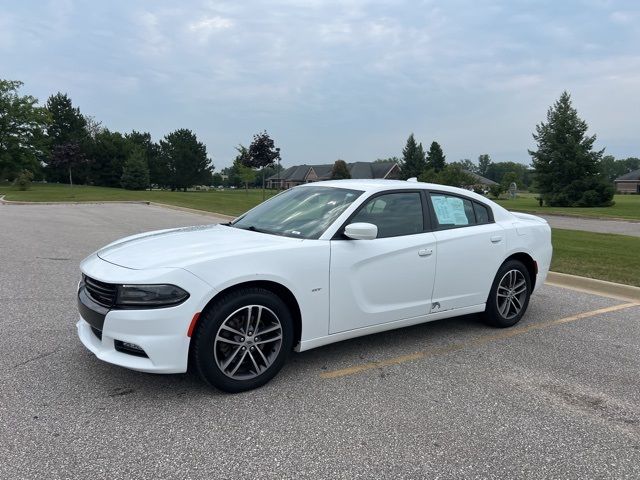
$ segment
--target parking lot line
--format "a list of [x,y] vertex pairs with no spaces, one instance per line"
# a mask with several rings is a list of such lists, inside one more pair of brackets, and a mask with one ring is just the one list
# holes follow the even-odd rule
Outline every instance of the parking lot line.
[[371,362],[346,368],[321,373],[320,377],[324,379],[330,379],[354,375],[370,370],[401,364],[421,359],[445,354],[471,347],[483,345],[491,342],[513,337],[533,331],[542,329],[557,325],[574,322],[579,320],[596,316],[602,314],[626,309],[634,307],[640,307],[640,303],[630,302],[585,312],[558,319],[540,323],[502,330],[497,333],[467,342],[448,345],[414,353],[375,362]]

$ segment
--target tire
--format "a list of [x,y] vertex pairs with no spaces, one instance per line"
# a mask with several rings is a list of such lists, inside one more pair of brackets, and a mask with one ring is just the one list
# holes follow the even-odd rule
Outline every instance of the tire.
[[528,270],[519,260],[509,260],[500,267],[493,282],[489,296],[486,303],[486,309],[483,316],[486,323],[492,326],[501,328],[510,327],[516,324],[520,321],[527,309],[531,293],[531,282]]
[[229,293],[206,309],[200,319],[193,340],[193,359],[198,372],[205,381],[216,388],[229,393],[235,393],[257,388],[265,384],[273,378],[283,366],[292,349],[293,339],[293,323],[290,311],[284,302],[275,294],[267,290],[259,288],[248,288]]

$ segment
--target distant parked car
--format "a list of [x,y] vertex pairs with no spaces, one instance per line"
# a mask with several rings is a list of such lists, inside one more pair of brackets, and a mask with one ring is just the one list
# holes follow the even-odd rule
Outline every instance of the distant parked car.
[[76,326],[82,343],[104,361],[144,372],[173,373],[186,371],[189,357],[204,379],[221,390],[236,392],[261,386],[277,374],[292,349],[302,351],[354,337],[464,314],[482,313],[488,323],[502,328],[516,324],[525,313],[531,293],[545,282],[552,254],[549,227],[545,220],[531,215],[512,213],[480,195],[461,189],[432,184],[384,180],[344,180],[307,184],[286,190],[227,224],[173,229],[135,235],[112,243],[86,258],[81,264],[82,276],[78,290],[79,320]]

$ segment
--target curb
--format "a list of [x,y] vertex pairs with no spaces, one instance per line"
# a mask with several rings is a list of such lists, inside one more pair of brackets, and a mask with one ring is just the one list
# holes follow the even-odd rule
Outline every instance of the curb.
[[556,272],[549,272],[545,284],[579,291],[617,299],[624,300],[640,304],[640,287],[638,287],[578,276]]
[[160,203],[154,202],[145,202],[147,205],[154,206],[176,210],[191,213],[216,217],[228,220],[232,220],[238,217],[236,216],[231,216],[214,212],[211,212],[192,208]]
[[5,200],[4,196],[0,196],[0,204],[7,205],[80,205],[119,204],[136,204],[141,205],[154,206],[171,209],[202,215],[211,216],[228,220],[232,220],[237,217],[223,214],[185,207],[148,201],[123,201],[125,200],[117,201],[93,201],[55,202],[39,202],[13,201]]

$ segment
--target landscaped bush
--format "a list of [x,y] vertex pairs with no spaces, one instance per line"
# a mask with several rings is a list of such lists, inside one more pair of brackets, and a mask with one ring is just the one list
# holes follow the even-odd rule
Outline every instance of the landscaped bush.
[[18,187],[19,190],[24,191],[28,190],[30,187],[32,179],[33,181],[34,175],[32,171],[26,170],[22,170],[21,172],[15,180],[14,185]]

